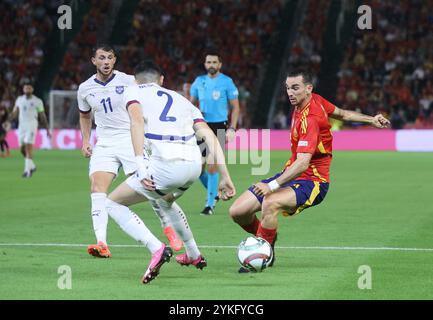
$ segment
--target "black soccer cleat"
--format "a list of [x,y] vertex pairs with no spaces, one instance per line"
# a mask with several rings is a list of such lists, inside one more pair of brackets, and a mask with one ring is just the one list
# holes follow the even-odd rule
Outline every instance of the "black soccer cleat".
[[252,272],[248,269],[242,266],[242,267],[239,268],[238,273],[248,273]]
[[201,215],[208,215],[206,216],[213,215],[214,213],[214,212],[212,208],[208,206],[207,206],[201,211]]
[[22,174],[22,178],[31,178],[32,174],[32,172],[30,171],[26,171]]

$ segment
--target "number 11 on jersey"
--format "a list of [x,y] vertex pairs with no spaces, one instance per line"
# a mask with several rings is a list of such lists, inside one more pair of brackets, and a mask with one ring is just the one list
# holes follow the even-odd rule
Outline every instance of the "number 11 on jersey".
[[113,111],[111,103],[111,98],[109,97],[105,99],[103,99],[99,102],[103,105],[103,107],[106,114],[108,112],[106,104],[106,102],[110,110],[110,112],[114,112]]

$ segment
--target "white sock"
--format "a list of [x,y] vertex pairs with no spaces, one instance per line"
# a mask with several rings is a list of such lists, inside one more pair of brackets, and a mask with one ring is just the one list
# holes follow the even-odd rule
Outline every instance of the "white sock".
[[122,229],[126,233],[137,241],[140,242],[148,248],[152,254],[161,248],[162,242],[157,239],[145,225],[143,221],[134,213],[127,207],[123,205],[117,203],[107,198],[106,203],[107,213],[111,216]]
[[31,167],[31,161],[30,163],[31,159],[29,158],[25,158],[25,165],[24,172],[26,172],[30,171]]
[[157,202],[162,212],[169,218],[171,225],[174,229],[184,244],[185,250],[189,258],[196,260],[200,256],[200,252],[197,246],[190,228],[186,217],[183,211],[175,201],[171,204],[166,201],[162,199],[158,199]]
[[100,241],[107,244],[106,236],[107,232],[108,216],[105,205],[107,195],[104,193],[91,193],[91,212],[94,231],[98,243]]
[[164,213],[161,209],[156,200],[150,200],[151,206],[155,213],[158,217],[161,223],[162,228],[164,229],[169,226],[169,218]]
[[35,164],[32,159],[28,159],[30,160],[30,168],[31,170],[36,168]]

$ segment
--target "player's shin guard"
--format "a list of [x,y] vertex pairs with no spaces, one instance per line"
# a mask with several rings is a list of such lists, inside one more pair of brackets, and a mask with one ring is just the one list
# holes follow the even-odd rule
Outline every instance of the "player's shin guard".
[[191,230],[188,223],[187,219],[183,211],[180,207],[176,202],[170,203],[162,199],[158,199],[157,202],[159,206],[164,213],[170,220],[172,226],[176,232],[183,242],[185,247],[186,252],[189,258],[195,259],[200,256],[200,252],[197,246]]
[[93,226],[97,242],[102,242],[107,245],[106,235],[107,233],[108,215],[105,207],[106,197],[107,197],[106,193],[91,193],[91,211]]
[[120,226],[122,230],[134,239],[144,245],[150,250],[152,254],[161,248],[162,244],[151,232],[145,225],[143,221],[134,213],[127,207],[117,203],[107,198],[106,204],[107,212],[114,221]]
[[215,198],[218,194],[218,186],[219,174],[217,173],[208,173],[208,178],[207,197],[207,206],[213,208],[215,203]]

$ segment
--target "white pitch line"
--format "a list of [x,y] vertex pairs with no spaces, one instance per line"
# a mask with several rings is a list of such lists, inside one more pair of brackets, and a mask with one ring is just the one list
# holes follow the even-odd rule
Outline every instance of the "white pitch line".
[[[298,250],[335,250],[358,251],[414,251],[429,252],[433,252],[433,248],[410,248],[388,247],[368,247],[328,246],[276,246],[277,249]],[[51,243],[0,243],[0,247],[57,247],[87,247],[87,244],[73,244]],[[237,246],[209,245],[200,245],[199,248],[222,249],[236,249]],[[140,245],[134,245],[110,244],[110,247],[127,248],[134,248],[143,247]]]

